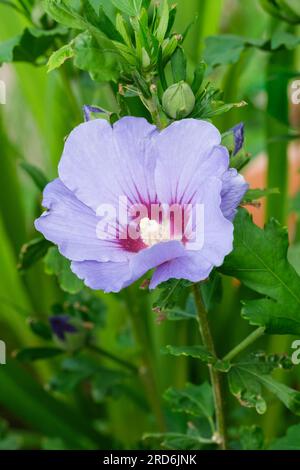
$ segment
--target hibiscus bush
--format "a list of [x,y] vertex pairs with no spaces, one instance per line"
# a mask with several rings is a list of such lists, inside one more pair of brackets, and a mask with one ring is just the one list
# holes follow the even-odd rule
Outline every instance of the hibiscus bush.
[[300,249],[299,202],[300,134],[299,37],[300,11],[297,0],[189,0],[174,5],[166,0],[18,0],[1,2],[0,84],[1,184],[3,195],[1,200],[0,373],[0,449],[120,449],[241,450],[300,449]]

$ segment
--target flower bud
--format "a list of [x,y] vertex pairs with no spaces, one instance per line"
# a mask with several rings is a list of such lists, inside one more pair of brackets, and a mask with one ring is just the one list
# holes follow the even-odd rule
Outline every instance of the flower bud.
[[187,116],[193,111],[195,104],[195,97],[191,88],[186,82],[182,81],[173,85],[172,85],[164,92],[162,100],[163,107],[168,116],[174,119],[179,119],[183,118]]

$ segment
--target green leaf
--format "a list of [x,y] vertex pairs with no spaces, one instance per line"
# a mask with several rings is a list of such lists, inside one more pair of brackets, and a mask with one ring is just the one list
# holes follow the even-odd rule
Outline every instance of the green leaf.
[[214,413],[214,405],[212,389],[210,385],[206,382],[200,385],[194,385],[188,382],[183,389],[169,388],[164,394],[164,399],[170,404],[172,411],[180,412],[197,417],[205,417],[211,424]]
[[43,359],[49,359],[57,356],[63,354],[64,351],[62,349],[50,347],[28,347],[30,348],[25,348],[18,351],[14,354],[15,358],[20,361],[25,362],[30,362]]
[[235,108],[238,108],[246,106],[248,104],[244,101],[243,101],[235,103],[225,103],[216,101],[212,101],[211,103],[211,107],[207,111],[202,113],[201,118],[204,119],[209,119],[213,117],[219,116],[228,112]]
[[51,247],[48,252],[45,258],[45,269],[46,273],[51,275],[53,274],[57,275],[61,289],[65,291],[74,294],[80,291],[84,286],[82,281],[76,277],[76,275],[71,271],[70,266],[70,261],[65,258],[61,255],[56,247]]
[[160,18],[156,33],[156,36],[159,42],[162,43],[165,37],[169,24],[169,10],[168,1],[166,0],[162,0],[161,5],[161,9]]
[[184,53],[181,47],[178,47],[172,56],[171,60],[171,64],[174,82],[178,83],[182,81],[186,81],[186,58]]
[[193,82],[191,86],[192,90],[196,96],[199,91],[202,85],[205,73],[207,66],[205,62],[203,61],[196,66],[194,74]]
[[91,390],[93,400],[97,403],[102,403],[104,399],[108,396],[118,397],[124,391],[122,386],[124,381],[129,375],[121,371],[110,369],[103,367],[99,367],[97,371],[92,380],[91,385],[92,389]]
[[288,252],[288,260],[291,265],[292,265],[300,277],[300,243],[296,243],[296,244],[290,246]]
[[298,0],[260,0],[262,7],[270,14],[275,17],[285,21],[291,24],[300,24],[300,15],[299,4]]
[[299,424],[292,426],[287,430],[287,434],[285,436],[278,439],[274,441],[271,445],[269,449],[272,450],[290,450],[288,451],[296,450],[300,450],[300,441],[299,437],[300,433],[300,424]]
[[189,309],[181,310],[178,306],[178,308],[174,307],[174,308],[169,310],[165,310],[163,313],[168,320],[173,321],[192,320],[196,320],[197,322],[197,314],[195,309]]
[[73,45],[74,44],[70,43],[66,45],[65,45],[59,49],[57,51],[53,52],[48,61],[47,66],[48,67],[47,71],[50,72],[57,68],[58,68],[68,59],[74,57],[74,52]]
[[228,374],[229,387],[232,394],[235,395],[242,405],[248,407],[255,407],[257,412],[261,414],[265,413],[267,406],[266,402],[262,394],[262,386],[274,394],[286,407],[296,415],[300,415],[300,392],[296,391],[277,381],[271,377],[270,373],[277,367],[290,367],[285,361],[291,362],[286,358],[279,357],[260,355],[256,356],[252,356],[238,363],[233,364]]
[[117,8],[124,13],[130,16],[138,16],[140,12],[142,5],[142,0],[112,0],[112,2],[116,7]]
[[71,357],[73,358],[68,358],[63,361],[61,367],[61,371],[52,377],[48,385],[51,390],[56,391],[63,393],[68,393],[73,391],[79,384],[85,380],[89,379],[96,371],[97,367],[87,359],[79,357]]
[[180,300],[185,293],[187,287],[191,286],[191,283],[189,281],[173,279],[168,280],[159,285],[158,289],[159,293],[158,297],[154,303],[153,310],[159,312],[163,312],[174,307],[174,306],[179,304]]
[[20,166],[27,174],[32,180],[40,191],[43,191],[45,187],[48,183],[49,181],[48,179],[42,171],[42,170],[35,166],[23,160],[24,161],[20,161]]
[[121,37],[114,25],[107,15],[105,13],[102,5],[99,6],[98,14],[91,4],[90,0],[83,0],[83,6],[85,15],[88,22],[101,31],[110,39],[120,41]]
[[211,364],[215,362],[215,360],[214,356],[210,353],[203,347],[198,345],[194,346],[178,346],[167,345],[166,347],[162,349],[162,353],[167,354],[169,354],[175,356],[181,356],[192,357],[200,360],[206,363],[210,363]]
[[43,238],[36,238],[25,244],[22,247],[19,255],[18,266],[17,266],[20,271],[24,271],[28,269],[36,263],[45,256],[49,249],[53,244],[47,240]]
[[53,47],[57,38],[66,35],[67,32],[64,28],[58,27],[51,30],[43,30],[35,28],[25,28],[22,34],[6,41],[0,44],[0,64],[7,62],[28,62],[37,63],[39,59],[46,55],[49,49]]
[[226,257],[224,264],[220,269],[223,273],[237,278],[251,289],[261,294],[263,298],[244,302],[242,316],[253,325],[264,326],[268,334],[300,334],[300,278],[295,270],[287,260],[288,240],[287,230],[273,220],[267,224],[264,230],[256,226],[246,210],[240,209],[235,219],[234,248],[231,254]]
[[243,202],[251,202],[262,198],[271,195],[280,194],[279,189],[277,188],[267,188],[265,189],[249,189],[246,193],[243,199]]
[[255,425],[251,425],[253,426],[242,426],[239,431],[240,440],[242,448],[242,450],[262,450],[264,447],[264,436],[263,432],[261,428]]
[[214,443],[210,439],[204,438],[198,432],[188,433],[184,434],[184,433],[169,432],[167,433],[160,433],[144,434],[143,439],[147,440],[151,440],[158,441],[161,447],[166,449],[175,450],[199,450],[205,445]]
[[234,35],[221,35],[208,37],[205,41],[206,45],[204,53],[204,61],[211,67],[215,67],[221,65],[225,65],[234,64],[238,62],[243,52],[249,48],[257,48],[269,52],[287,49],[287,50],[295,48],[296,46],[300,44],[300,38],[288,32],[284,32],[276,32],[270,39],[255,39]]
[[16,36],[4,42],[0,43],[0,64],[4,63],[8,63],[13,61],[15,47],[18,45],[21,39],[21,36]]
[[300,38],[291,33],[283,31],[278,31],[272,36],[271,41],[271,48],[272,50],[276,50],[282,48],[289,49],[287,50],[293,49],[300,44]]
[[119,34],[121,38],[129,48],[132,48],[132,44],[131,40],[130,33],[128,26],[123,16],[119,13],[117,13],[116,18],[116,27]]
[[94,38],[88,33],[81,33],[74,41],[74,63],[79,69],[84,70],[90,73],[92,79],[99,82],[112,81],[117,81],[120,72],[119,71],[118,63],[116,61],[116,56],[102,49]]
[[44,7],[47,13],[56,21],[70,28],[85,30],[87,26],[85,19],[69,4],[69,5],[63,0],[44,0]]
[[36,319],[29,319],[28,323],[32,332],[37,336],[45,340],[51,340],[52,336],[52,331],[49,325],[48,324]]
[[204,61],[208,64],[213,67],[220,65],[225,65],[232,64],[236,63],[239,59],[245,47],[245,39],[241,37],[232,35],[221,35],[217,36],[212,36],[205,39],[206,47],[204,53]]
[[206,311],[210,312],[217,304],[221,302],[222,296],[222,280],[220,275],[217,271],[213,271],[208,280],[201,283],[200,288],[204,304]]

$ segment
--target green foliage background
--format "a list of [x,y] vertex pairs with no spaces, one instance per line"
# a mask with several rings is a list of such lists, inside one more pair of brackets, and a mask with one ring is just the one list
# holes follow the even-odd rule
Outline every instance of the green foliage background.
[[[193,305],[182,314],[187,299],[179,299],[176,305],[164,305],[164,314],[174,322],[162,318],[151,308],[156,299],[135,285],[118,296],[84,292],[83,297],[76,297],[79,286],[65,274],[65,265],[52,263],[49,255],[22,273],[17,268],[21,246],[38,236],[32,223],[40,213],[42,174],[36,174],[29,164],[39,168],[49,181],[55,177],[65,137],[74,126],[83,120],[81,109],[83,104],[93,104],[117,113],[118,106],[110,85],[92,81],[87,72],[79,72],[68,60],[60,69],[47,73],[46,60],[40,60],[34,37],[26,38],[13,49],[0,44],[0,57],[5,63],[0,69],[0,79],[6,82],[8,104],[0,106],[0,337],[7,345],[7,364],[0,367],[0,449],[40,449],[150,448],[161,445],[171,448],[201,448],[212,444],[206,440],[213,413],[206,369],[196,358],[203,360],[202,350],[160,350],[171,344],[178,348],[186,344],[196,344],[200,342]],[[233,103],[246,100],[248,105],[212,119],[223,133],[242,120],[246,125],[246,149],[254,156],[263,151],[269,151],[268,187],[279,189],[280,195],[268,194],[268,214],[286,226],[289,204],[287,190],[287,152],[289,140],[300,132],[291,126],[288,115],[287,82],[300,72],[299,27],[269,15],[256,0],[177,0],[178,10],[174,31],[182,32],[191,24],[184,46],[188,61],[188,78],[203,55],[207,62],[209,79],[224,91],[224,102]],[[252,325],[265,326],[274,335],[260,338],[256,346],[269,353],[292,354],[291,344],[300,334],[299,277],[288,263],[276,262],[276,252],[286,256],[286,233],[272,221],[264,233],[264,247],[255,227],[249,228],[247,247],[270,260],[269,272],[254,280],[249,272],[237,273],[242,261],[249,267],[242,236],[236,239],[237,248],[211,286],[203,286],[203,293],[220,358],[253,331]],[[242,408],[226,388],[227,413],[232,448],[300,448],[299,418],[291,414],[284,406],[299,413],[298,397],[287,388],[276,392],[281,401],[267,395],[268,411],[262,415],[255,412],[263,406],[260,385],[274,392],[269,374],[272,370],[282,385],[300,391],[300,370],[297,366],[289,373],[268,366],[261,377],[247,386],[248,376],[240,384],[242,364],[231,370],[229,384],[234,395],[247,391],[248,407]],[[48,319],[55,303],[82,320],[76,345],[67,344],[65,354],[56,356],[54,348],[63,346],[53,342],[47,332]],[[28,19],[2,1],[0,5],[0,41],[4,42],[30,27]],[[72,354],[90,332],[82,322],[93,323],[96,347],[90,350],[83,347],[79,354]],[[299,229],[290,253],[290,259],[299,274]],[[295,294],[292,301],[282,285],[274,289],[274,271]],[[286,319],[276,319],[276,301],[287,303]],[[137,116],[146,113],[133,98],[132,109]],[[243,227],[247,226],[247,216],[241,211],[238,222]],[[34,347],[44,348],[40,361],[32,351]],[[86,319],[78,314],[78,303],[86,308]],[[220,39],[205,39],[219,34],[238,35]],[[62,44],[63,30],[58,32],[56,49]],[[115,360],[115,356],[133,365],[133,369]],[[228,275],[240,279],[244,284],[237,286]],[[192,397],[198,404],[192,408],[186,397]],[[203,429],[204,437],[199,437],[193,426]],[[83,70],[86,57],[78,55]],[[13,2],[31,7],[31,1]],[[203,385],[197,391],[190,382]],[[107,8],[113,8],[113,2],[107,1]],[[71,294],[64,293],[60,286],[64,286]],[[180,321],[184,314],[190,321]],[[252,376],[257,367],[251,364]],[[47,36],[42,45],[47,49]],[[215,295],[222,289],[223,296]]]

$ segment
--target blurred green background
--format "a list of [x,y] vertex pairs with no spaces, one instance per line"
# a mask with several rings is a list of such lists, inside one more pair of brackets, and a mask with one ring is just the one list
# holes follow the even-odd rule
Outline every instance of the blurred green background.
[[[7,365],[0,365],[0,449],[113,448],[135,448],[147,445],[141,440],[142,433],[158,429],[162,393],[169,385],[182,386],[186,380],[197,381],[206,377],[206,371],[187,358],[170,358],[160,354],[160,348],[166,344],[182,344],[185,339],[197,338],[195,327],[187,325],[159,323],[145,299],[146,295],[136,287],[120,297],[95,293],[103,319],[95,330],[99,345],[113,354],[141,367],[146,363],[151,375],[145,376],[147,393],[143,393],[143,382],[133,374],[128,377],[110,376],[108,370],[124,371],[117,363],[94,351],[83,353],[79,362],[72,364],[72,355],[22,364],[13,357],[16,350],[46,344],[30,329],[29,318],[47,323],[54,304],[66,302],[66,295],[59,289],[56,277],[45,274],[42,260],[22,275],[17,268],[19,253],[22,245],[37,236],[32,222],[41,212],[41,194],[22,166],[22,161],[32,164],[43,170],[49,180],[55,177],[65,137],[74,126],[82,121],[82,104],[94,104],[110,110],[117,108],[109,86],[93,83],[87,74],[73,71],[71,64],[48,74],[45,65],[36,66],[26,63],[15,63],[0,67],[0,79],[6,83],[6,104],[0,105],[0,280],[0,338],[7,344]],[[248,105],[214,120],[222,132],[242,121],[246,124],[246,148],[253,156],[251,183],[265,181],[269,187],[279,187],[282,193],[269,199],[267,213],[286,225],[290,221],[295,247],[299,238],[296,217],[289,219],[290,194],[287,187],[293,185],[293,195],[300,187],[294,179],[300,166],[300,148],[287,140],[275,141],[272,137],[288,133],[291,127],[297,132],[300,127],[300,108],[287,106],[287,84],[300,67],[299,49],[272,54],[249,47],[235,64],[218,67],[210,75],[212,81],[223,88],[226,102],[247,101]],[[184,47],[192,64],[199,60],[205,48],[205,37],[222,33],[254,38],[266,38],[275,27],[286,29],[286,25],[266,14],[257,0],[177,0],[178,12],[175,30],[181,32],[192,22]],[[252,329],[240,317],[240,299],[251,297],[252,293],[224,277],[222,302],[210,312],[219,353],[224,354]],[[290,423],[297,422],[278,404],[271,405],[266,416],[259,416],[253,411],[240,408],[233,398],[227,398],[231,425],[256,423],[262,426],[268,439],[283,432]],[[0,2],[0,41],[6,40],[21,32],[28,24],[26,18]],[[288,351],[293,338],[272,337],[268,345],[269,351]],[[91,379],[84,374],[84,360],[103,371]],[[131,313],[129,295],[141,298],[141,309]],[[300,390],[300,373],[297,369],[286,380]],[[168,423],[180,429],[180,418],[166,410]],[[254,163],[269,155],[269,171]],[[259,224],[265,216],[262,209],[254,209]],[[149,405],[156,409],[156,421],[149,411]],[[289,167],[289,153],[296,163]]]

